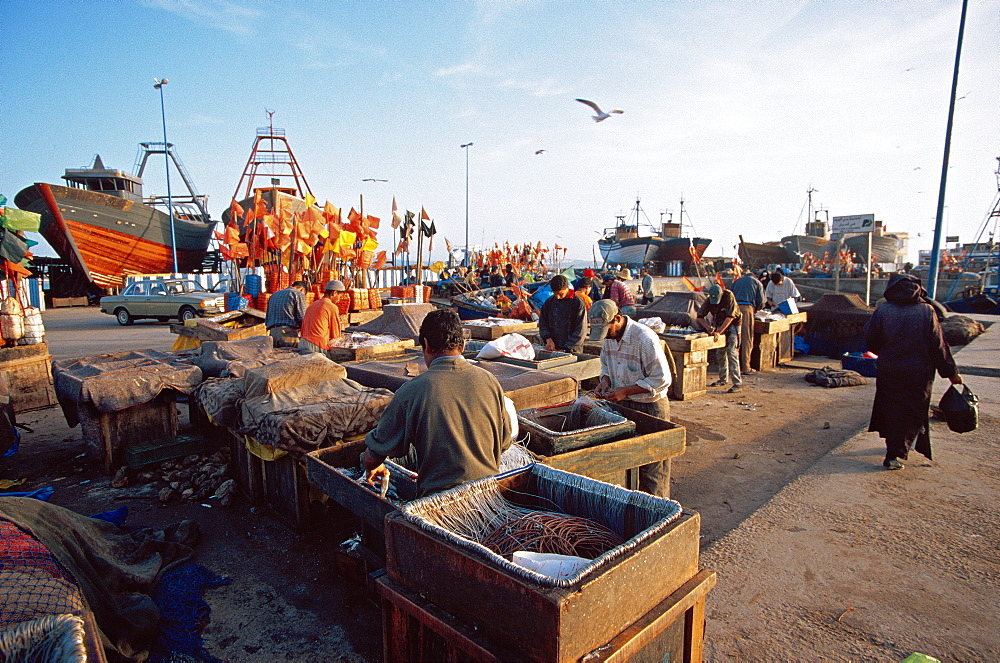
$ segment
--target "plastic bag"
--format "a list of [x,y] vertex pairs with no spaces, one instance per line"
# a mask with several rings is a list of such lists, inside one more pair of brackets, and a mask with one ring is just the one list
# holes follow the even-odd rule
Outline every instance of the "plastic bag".
[[547,553],[541,553],[526,551],[517,551],[512,554],[512,562],[527,569],[535,571],[544,576],[558,579],[571,577],[592,561],[581,557]]
[[952,432],[962,433],[974,431],[978,425],[978,398],[967,386],[963,384],[960,392],[956,385],[951,385],[942,397],[939,403],[940,409],[944,412],[947,425]]
[[638,322],[648,327],[657,333],[665,332],[666,326],[663,320],[657,317],[649,317],[640,319],[639,318]]
[[533,345],[523,336],[512,332],[487,343],[479,352],[475,358],[480,359],[496,359],[502,357],[509,357],[528,360],[535,359],[535,353]]

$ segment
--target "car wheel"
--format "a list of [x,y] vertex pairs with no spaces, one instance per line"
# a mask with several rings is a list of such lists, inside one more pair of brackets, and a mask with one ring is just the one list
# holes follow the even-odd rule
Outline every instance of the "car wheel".
[[121,307],[115,310],[115,316],[118,323],[123,326],[127,326],[133,323],[134,319],[127,309]]
[[189,306],[185,306],[180,309],[179,314],[179,319],[182,323],[186,322],[199,316],[194,309]]

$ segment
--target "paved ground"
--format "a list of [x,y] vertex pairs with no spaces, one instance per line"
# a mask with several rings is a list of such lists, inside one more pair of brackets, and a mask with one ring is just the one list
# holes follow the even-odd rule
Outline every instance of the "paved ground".
[[[897,661],[915,651],[952,661],[1000,661],[1000,636],[996,628],[997,607],[1000,603],[1000,507],[996,500],[1000,483],[1000,417],[1000,379],[971,376],[966,381],[980,397],[981,428],[972,433],[957,435],[940,422],[933,423],[934,462],[913,453],[904,471],[886,472],[879,465],[885,449],[877,435],[862,431],[827,454],[724,537],[703,552],[703,564],[719,571],[719,583],[708,599],[707,660],[778,660]],[[995,349],[1000,330],[995,328],[956,355],[960,365],[995,367],[998,361]],[[949,383],[940,379],[935,386],[935,401]]]

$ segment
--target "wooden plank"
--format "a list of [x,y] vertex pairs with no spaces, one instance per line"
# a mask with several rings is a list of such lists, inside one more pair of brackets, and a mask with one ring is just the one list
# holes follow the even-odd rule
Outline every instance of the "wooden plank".
[[481,340],[494,340],[506,334],[513,333],[524,335],[533,333],[537,333],[537,323],[531,322],[513,321],[511,325],[497,326],[488,326],[468,324],[462,324],[463,328],[468,329],[470,333],[471,338]]
[[100,412],[90,404],[77,404],[82,436],[88,456],[99,464],[100,470],[112,476],[126,461],[126,451],[133,445],[156,439],[175,436],[179,428],[174,392],[163,392],[150,402],[113,412]]
[[683,661],[700,661],[704,630],[704,605],[707,594],[717,583],[716,571],[702,568],[696,575],[666,598],[661,603],[606,644],[585,656],[588,662],[624,663],[628,661],[666,629],[680,619],[684,619],[685,632]]
[[358,517],[372,528],[379,539],[383,538],[383,522],[386,514],[398,511],[398,506],[340,473],[335,468],[359,467],[359,459],[365,448],[364,440],[360,440],[311,452],[306,457],[306,469],[308,481],[333,500]]
[[[8,375],[10,401],[15,413],[19,413],[51,406],[57,403],[51,370],[51,354],[31,352],[29,353],[18,353],[21,357],[0,362],[0,370]],[[38,344],[44,349],[45,344]],[[7,356],[18,356],[9,353]],[[29,348],[33,346],[19,346]]]
[[777,365],[777,334],[760,334],[754,333],[754,346],[750,360],[751,368],[760,371],[766,371],[774,369]]
[[310,517],[309,483],[306,478],[304,455],[293,450],[272,461],[261,461],[263,492],[266,505],[287,524],[295,530],[303,530],[313,524]]
[[333,360],[339,362],[372,360],[387,357],[395,357],[403,354],[409,349],[416,345],[413,339],[405,339],[400,341],[365,347],[351,348],[331,347],[326,354]]
[[539,660],[575,660],[605,643],[636,621],[697,573],[699,515],[686,511],[681,519],[656,538],[647,541],[614,560],[597,575],[570,589],[547,589],[522,581],[410,523],[398,514],[386,516],[387,571],[391,580],[418,594],[482,632],[489,639],[508,643],[511,633],[518,633],[520,658]]
[[699,335],[691,335],[684,337],[660,334],[660,338],[664,340],[668,348],[675,352],[690,352],[705,351],[720,348],[725,346],[725,339],[724,335],[717,339],[712,335],[707,334]]

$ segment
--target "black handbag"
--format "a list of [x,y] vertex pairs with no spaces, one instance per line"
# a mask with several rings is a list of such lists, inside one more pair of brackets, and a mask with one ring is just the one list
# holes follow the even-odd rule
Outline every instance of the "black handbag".
[[958,433],[974,431],[978,425],[978,397],[963,383],[960,392],[956,385],[951,385],[942,397],[939,403],[939,407],[943,411],[949,429]]

